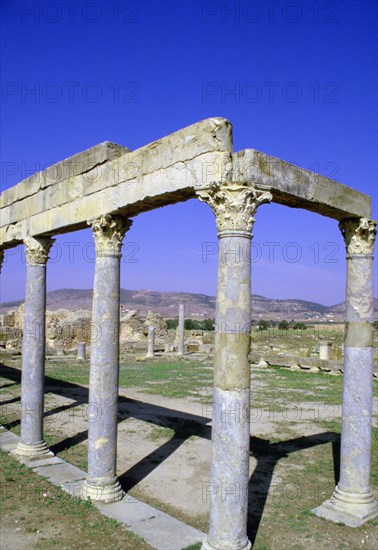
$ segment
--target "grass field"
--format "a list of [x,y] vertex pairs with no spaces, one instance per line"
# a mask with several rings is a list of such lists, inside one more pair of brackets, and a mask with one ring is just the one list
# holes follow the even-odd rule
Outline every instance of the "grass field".
[[[183,398],[190,397],[205,403],[211,403],[211,391],[213,375],[213,368],[211,364],[197,361],[179,361],[162,359],[149,362],[139,362],[132,355],[126,361],[123,357],[120,364],[120,388],[136,388],[144,392],[163,396]],[[279,407],[282,402],[317,401],[322,404],[341,405],[342,393],[342,376],[334,376],[321,372],[316,374],[292,371],[288,369],[273,366],[262,370],[254,371],[252,377],[252,404],[256,406],[263,406],[267,403]],[[88,363],[67,362],[62,369],[62,360],[47,362],[46,374],[53,379],[85,385],[89,385],[89,368]],[[378,397],[378,383],[374,381],[374,395]]]
[[36,474],[12,457],[0,451],[1,464],[0,479],[1,492],[0,513],[2,520],[2,529],[13,528],[16,540],[17,530],[22,531],[23,541],[18,547],[22,550],[28,548],[46,549],[53,548],[99,548],[139,550],[147,550],[151,547],[116,521],[104,516],[88,501],[72,497]]

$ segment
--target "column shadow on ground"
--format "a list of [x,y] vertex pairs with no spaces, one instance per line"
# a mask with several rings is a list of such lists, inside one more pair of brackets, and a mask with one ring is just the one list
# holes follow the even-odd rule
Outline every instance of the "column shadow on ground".
[[[88,402],[88,389],[80,385],[64,381],[57,380],[48,376],[45,376],[45,393],[50,392],[69,397],[72,397],[64,394],[69,392],[75,396],[74,402],[57,407],[44,413],[44,418],[51,416]],[[0,363],[0,375],[11,380],[13,384],[21,384],[21,370],[14,367]],[[18,419],[7,423],[3,425],[8,430],[17,426],[20,424],[20,419]],[[18,401],[20,402],[20,397],[0,403],[0,406],[5,406]],[[2,386],[1,390],[6,386]],[[63,393],[64,389],[67,392]]]
[[16,382],[9,382],[11,383],[1,385],[0,388],[0,390],[10,387],[20,385]]
[[[210,420],[206,417],[187,413],[133,399],[119,396],[119,406],[118,423],[130,417],[141,420],[163,427],[171,428],[173,432],[172,438],[144,457],[136,464],[119,476],[119,480],[124,490],[128,491],[138,484],[166,460],[170,456],[189,438],[193,435],[211,440],[211,428],[208,424]],[[339,456],[340,436],[334,432],[327,431],[313,435],[300,437],[277,443],[272,443],[267,439],[256,437],[250,437],[250,455],[256,459],[257,464],[250,478],[249,489],[248,536],[253,544],[256,537],[272,483],[275,468],[279,461],[292,453],[323,444],[332,443],[335,483],[337,483],[339,475]],[[73,383],[62,381],[46,376],[45,381],[46,392],[53,392],[72,399],[75,395],[75,401],[67,405],[57,407],[45,413],[45,417],[50,416],[88,402],[88,388]],[[49,448],[56,454],[68,449],[88,439],[88,431],[84,430],[62,440]],[[21,370],[0,363],[1,375],[17,383],[21,381]],[[18,425],[21,420],[16,420],[4,425],[7,430]]]
[[300,437],[277,443],[271,443],[264,439],[256,437],[251,437],[250,446],[250,453],[257,461],[256,467],[250,479],[248,500],[249,504],[247,533],[249,538],[253,545],[259,528],[271,487],[275,468],[280,460],[289,456],[290,454],[316,446],[331,443],[332,445],[333,462],[335,475],[335,484],[337,483],[339,470],[339,442],[340,438],[339,434],[327,431],[313,435]]
[[5,401],[3,401],[1,402],[1,406],[9,405],[14,403],[19,402],[21,401],[21,397],[16,397],[14,398],[9,399]]

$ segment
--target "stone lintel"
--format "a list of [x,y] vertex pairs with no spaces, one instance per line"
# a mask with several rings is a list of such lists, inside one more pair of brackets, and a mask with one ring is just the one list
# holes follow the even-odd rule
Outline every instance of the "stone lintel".
[[123,147],[124,154],[96,165],[91,169],[58,182],[54,181],[47,187],[38,186],[30,196],[20,198],[20,189],[26,182],[22,182],[7,191],[6,196],[1,198],[2,210],[0,233],[0,239],[5,249],[17,245],[28,235],[37,236],[48,236],[84,228],[87,220],[100,215],[115,214],[130,216],[162,206],[193,198],[195,189],[213,180],[220,181],[222,174],[227,172],[223,165],[223,159],[229,162],[232,145],[231,123],[221,118],[211,118],[188,127],[131,152]]
[[235,181],[239,181],[268,186],[273,196],[273,202],[296,208],[302,208],[329,217],[339,220],[352,217],[371,218],[371,206],[370,197],[331,179],[253,149],[246,149],[233,154],[233,177]]
[[[129,152],[126,147],[106,141],[105,141],[83,151],[47,167],[45,170],[37,172],[14,186],[6,190],[1,194],[0,203],[0,207],[4,207],[28,197],[52,185],[88,172],[94,168]],[[50,163],[46,162],[46,165]]]
[[2,193],[0,200],[1,212],[0,240],[4,249],[16,246],[28,235],[37,236],[50,236],[85,228],[87,220],[100,215],[115,214],[130,217],[149,210],[187,200],[196,196],[196,191],[207,188],[211,184],[220,184],[226,182],[265,187],[273,196],[273,201],[291,207],[306,209],[341,221],[350,218],[371,218],[370,197],[328,178],[252,149],[232,153],[232,128],[230,122],[222,118],[211,118],[199,122],[131,152],[127,148],[107,142],[102,143],[34,175]]

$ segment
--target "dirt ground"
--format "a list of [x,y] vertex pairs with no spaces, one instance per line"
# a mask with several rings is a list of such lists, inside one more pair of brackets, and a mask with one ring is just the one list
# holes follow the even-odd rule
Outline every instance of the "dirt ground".
[[[296,401],[295,408],[289,406],[275,409],[268,405],[252,410],[250,468],[251,473],[249,533],[256,550],[340,548],[364,548],[375,550],[377,546],[377,522],[370,522],[361,528],[353,529],[327,522],[311,514],[311,509],[331,495],[337,475],[338,462],[340,406],[333,406],[331,418],[328,410],[319,406],[315,391],[313,400]],[[208,493],[210,468],[211,406],[192,398],[171,398],[148,394],[137,388],[120,389],[117,471],[121,484],[131,494],[206,532],[208,519]],[[81,468],[86,469],[88,388],[77,384],[57,382],[54,386],[50,381],[46,389],[46,407],[45,430],[51,451]],[[10,380],[19,381],[19,365],[9,360],[2,373],[2,413],[10,428],[17,431],[20,416],[19,385],[10,385]],[[3,548],[35,548],[37,533],[25,533],[22,541],[15,525],[6,520],[3,524]],[[260,376],[254,383],[254,392],[262,389],[265,383]],[[282,400],[286,391],[282,388]],[[66,548],[81,548],[71,545]]]

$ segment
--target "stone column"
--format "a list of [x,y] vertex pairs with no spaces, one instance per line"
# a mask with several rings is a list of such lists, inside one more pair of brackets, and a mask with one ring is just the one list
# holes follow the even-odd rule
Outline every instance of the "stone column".
[[39,238],[27,237],[25,241],[25,247],[27,265],[24,316],[22,358],[21,407],[21,440],[16,449],[15,454],[33,459],[46,457],[52,455],[43,439],[44,387],[45,355],[45,325],[46,303],[46,267],[49,251],[54,241],[50,238]]
[[378,507],[370,487],[372,404],[373,345],[371,323],[373,319],[373,289],[372,256],[376,232],[376,223],[363,218],[359,220],[347,220],[339,224],[346,243],[347,255],[346,322],[344,353],[344,368],[340,462],[340,479],[331,498],[314,510],[316,514],[327,519],[353,527],[358,526],[378,516]]
[[251,262],[250,253],[254,212],[259,204],[270,201],[272,197],[268,191],[259,191],[251,186],[235,183],[214,186],[197,192],[200,200],[208,202],[215,213],[219,239],[215,345],[211,467],[211,480],[203,490],[210,503],[210,520],[209,533],[202,546],[203,550],[246,550],[252,546],[246,535],[248,499],[250,426],[250,366],[248,358],[250,349],[251,311]]
[[77,358],[80,360],[85,360],[86,358],[86,343],[84,342],[80,342],[78,343],[77,354]]
[[178,334],[178,355],[183,356],[185,352],[185,308],[184,304],[180,304],[179,307],[179,313]]
[[146,358],[150,358],[154,357],[154,349],[155,331],[155,327],[151,325],[148,328],[148,350],[146,356]]
[[83,497],[97,501],[114,502],[122,499],[124,493],[116,477],[117,432],[119,360],[120,286],[120,263],[123,234],[131,227],[131,221],[106,215],[88,223],[92,226],[95,243],[96,253],[92,313],[92,324],[90,366],[89,408],[88,417],[88,477],[83,486]]
[[331,352],[332,344],[333,343],[324,341],[319,343],[319,359],[324,360],[330,360],[331,358]]

